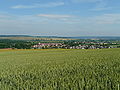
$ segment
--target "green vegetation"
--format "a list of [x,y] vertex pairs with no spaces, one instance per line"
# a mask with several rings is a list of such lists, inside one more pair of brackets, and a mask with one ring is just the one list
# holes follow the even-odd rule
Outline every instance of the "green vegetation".
[[3,90],[119,90],[120,82],[120,49],[110,49],[90,50],[72,50],[56,49],[58,50],[52,49],[48,49],[50,50],[0,50],[0,89]]
[[33,44],[34,46],[33,42],[27,41],[17,40],[19,41],[15,40],[6,40],[8,39],[3,40],[5,39],[1,40],[0,38],[0,49],[8,48],[12,48],[15,49],[13,48],[22,49],[30,49]]
[[64,43],[64,40],[43,40],[45,39],[41,40],[16,40],[4,39],[0,39],[0,49],[12,48],[15,49],[31,49],[33,45],[35,45],[39,43]]

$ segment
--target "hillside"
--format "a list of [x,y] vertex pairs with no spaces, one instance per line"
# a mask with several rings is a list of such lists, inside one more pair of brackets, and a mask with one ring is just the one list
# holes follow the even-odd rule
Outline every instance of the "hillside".
[[6,39],[13,40],[76,40],[74,38],[64,37],[50,36],[36,36],[22,35],[0,35],[0,39],[4,39],[2,40]]
[[53,49],[46,50],[48,49],[44,50],[0,50],[0,86],[1,90],[24,90],[22,89],[29,90],[117,90],[119,89],[120,81],[120,49],[111,49],[91,50],[71,50],[57,49],[59,50]]

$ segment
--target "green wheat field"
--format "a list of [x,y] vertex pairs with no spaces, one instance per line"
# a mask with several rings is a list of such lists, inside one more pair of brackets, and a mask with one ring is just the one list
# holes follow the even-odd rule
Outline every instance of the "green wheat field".
[[54,49],[46,50],[48,49],[44,50],[0,50],[0,90],[119,90],[120,88],[120,49],[110,49],[90,50],[78,50]]

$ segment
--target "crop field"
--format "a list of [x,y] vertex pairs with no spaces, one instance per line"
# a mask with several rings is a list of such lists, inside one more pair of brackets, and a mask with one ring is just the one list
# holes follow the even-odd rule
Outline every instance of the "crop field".
[[120,49],[109,49],[89,50],[75,50],[55,49],[51,49],[49,50],[0,50],[0,90],[120,90]]

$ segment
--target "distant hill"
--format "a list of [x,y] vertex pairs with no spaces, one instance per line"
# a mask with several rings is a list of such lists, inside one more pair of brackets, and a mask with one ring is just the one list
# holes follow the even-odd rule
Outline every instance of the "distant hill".
[[0,37],[30,37],[32,36],[26,35],[0,35]]
[[15,40],[72,40],[72,38],[69,39],[68,37],[64,37],[50,36],[37,36],[23,35],[0,35],[0,39],[4,39]]
[[41,38],[54,39],[52,38],[57,39],[55,38],[60,39],[98,39],[111,40],[120,40],[120,36],[87,36],[73,37],[69,37],[55,36],[37,36],[23,35],[0,35],[0,39],[28,39],[26,40],[31,39],[29,40],[33,39],[37,39],[35,38],[40,39]]
[[79,37],[66,37],[70,39],[70,38],[73,39],[98,39],[111,40],[120,40],[120,37],[118,36],[81,36]]

